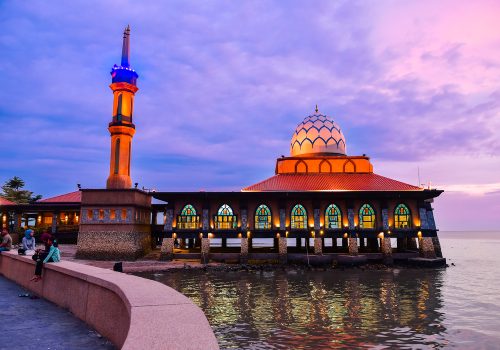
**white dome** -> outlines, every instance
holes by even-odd
[[[329,117],[322,114],[316,109],[315,113],[305,118],[297,127],[292,137],[290,150],[291,156],[310,155],[319,153],[324,154],[346,155],[346,144],[344,136],[339,126]]]

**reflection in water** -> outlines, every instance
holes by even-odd
[[[141,274],[142,277],[151,278],[168,285],[186,295],[202,308],[215,332],[222,349],[236,348],[241,349],[324,349],[348,347],[407,347],[411,348],[428,347],[441,347],[447,344],[443,322],[441,289],[444,270],[396,270],[383,271],[337,270],[320,271],[286,270],[247,272],[205,272],[197,270],[174,271],[163,274]]]

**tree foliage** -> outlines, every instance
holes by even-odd
[[[25,183],[20,177],[14,176],[14,177],[6,181],[4,185],[1,187],[2,191],[0,194],[0,196],[8,200],[18,204],[29,204],[35,202],[43,197],[40,195],[33,195],[33,191],[26,190],[24,189]]]

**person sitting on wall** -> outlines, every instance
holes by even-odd
[[[25,231],[25,237],[23,237],[22,242],[22,247],[18,249],[18,254],[21,255],[34,255],[35,251],[35,244],[34,231],[30,229],[29,229]]]
[[[1,234],[2,236],[2,241],[0,244],[0,252],[3,251],[8,251],[12,249],[12,238],[8,232],[7,229],[3,229]]]
[[[53,239],[52,235],[46,230],[44,230],[40,238],[42,242],[45,246],[45,251],[48,252],[50,248],[50,245],[48,245],[48,241]]]
[[[32,277],[31,281],[37,282],[42,279],[42,269],[44,263],[55,262],[60,262],[60,252],[57,241],[50,239],[46,242],[50,246],[49,251],[41,252],[38,249],[36,254],[32,257],[35,262],[36,260],[35,273],[33,277]]]

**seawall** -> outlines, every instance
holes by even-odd
[[[0,253],[0,274],[42,297],[70,311],[112,342],[116,347],[124,349],[207,349],[219,349],[215,336],[202,310],[189,299],[171,288],[157,282],[105,269],[65,261],[44,264],[43,279],[37,283],[29,281],[33,275],[35,262],[30,257],[20,256],[14,251]]]

